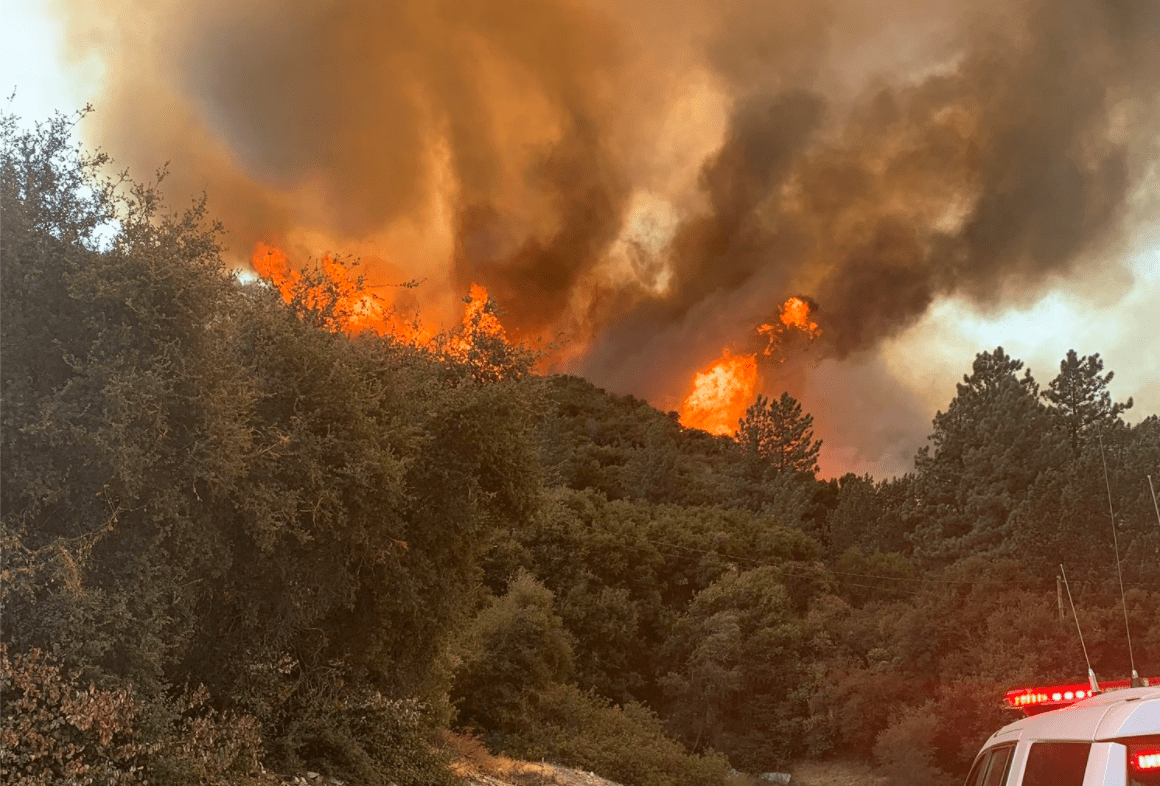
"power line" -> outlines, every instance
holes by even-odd
[[[652,539],[641,535],[636,535],[635,539],[657,547],[680,550],[689,553],[684,555],[660,554],[669,557],[686,557],[693,554],[719,557],[728,561],[739,562],[770,568],[780,575],[796,579],[823,580],[836,581],[848,587],[857,587],[886,592],[893,592],[911,595],[920,595],[920,591],[901,587],[864,584],[840,578],[842,576],[879,581],[908,582],[921,585],[1000,586],[1027,588],[1029,582],[994,580],[970,580],[927,577],[909,577],[862,573],[837,570],[823,565],[819,567],[819,573],[795,573],[785,569],[784,565],[765,560],[739,555],[732,555],[712,550]],[[627,545],[632,545],[628,537],[606,530],[600,530],[590,523],[586,528],[617,540]],[[1129,583],[1128,586],[1145,586],[1141,583]]]

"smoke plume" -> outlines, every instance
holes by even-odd
[[[1018,0],[996,5],[954,0],[829,0],[810,4],[777,0],[423,0],[283,3],[272,0],[112,0],[103,4],[63,3],[60,12],[79,54],[96,50],[105,65],[106,96],[98,104],[96,137],[121,162],[140,174],[175,159],[166,187],[182,198],[206,191],[240,259],[260,240],[301,252],[349,251],[362,255],[372,284],[425,278],[418,297],[438,313],[476,281],[489,288],[514,336],[567,342],[562,363],[606,386],[668,405],[684,394],[692,372],[726,346],[745,349],[786,296],[805,294],[818,304],[824,357],[864,368],[865,353],[917,321],[937,299],[958,294],[985,306],[1018,301],[1067,276],[1124,236],[1126,212],[1160,125],[1160,4],[1152,0]]]

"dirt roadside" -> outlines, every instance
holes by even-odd
[[[479,741],[471,737],[445,732],[442,741],[455,753],[450,767],[451,773],[464,786],[632,786],[605,779],[593,773],[543,762],[528,762],[490,754]],[[887,786],[887,780],[873,771],[867,764],[853,761],[802,761],[789,768],[791,786]],[[358,786],[310,772],[290,777],[269,775],[256,783],[262,786]],[[730,784],[763,784],[760,779],[740,775]]]
[[[460,779],[465,786],[623,786],[618,783],[600,777],[592,773],[545,763],[526,762],[490,754],[483,745],[473,738],[446,732],[443,740],[457,755],[450,768],[454,776]]]
[[[500,756],[493,756],[475,739],[447,733],[444,740],[459,756],[451,766],[453,774],[463,781],[464,786],[622,786],[622,784],[602,778],[592,773],[545,763],[535,763],[515,760]],[[887,780],[874,772],[870,765],[855,761],[832,760],[828,761],[802,761],[789,768],[791,786],[887,786]],[[740,776],[733,783],[765,784],[759,779]]]

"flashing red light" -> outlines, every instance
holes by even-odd
[[[1059,707],[1087,698],[1092,694],[1087,684],[1075,684],[1036,688],[1019,689],[1007,692],[1006,697],[1007,704],[1012,708],[1028,710],[1033,707],[1040,707],[1047,709]],[[1104,688],[1109,688],[1114,685],[1110,683]],[[1125,681],[1124,687],[1128,686]]]
[[[1009,707],[1022,710],[1029,715],[1060,708],[1095,695],[1087,683],[1074,684],[1018,689],[1007,692],[1005,699]],[[1108,681],[1100,685],[1101,691],[1105,691],[1131,687],[1131,680]],[[1160,683],[1160,679],[1143,679],[1144,686]]]
[[[1160,747],[1151,747],[1147,748],[1133,749],[1130,756],[1130,764],[1133,771],[1144,773],[1160,773]]]

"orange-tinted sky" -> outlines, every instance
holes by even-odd
[[[558,364],[615,391],[636,393],[664,409],[679,409],[695,377],[727,349],[740,356],[760,350],[759,325],[772,321],[785,298],[805,294],[816,301],[823,338],[759,369],[760,385],[770,395],[789,389],[817,419],[823,473],[903,471],[975,353],[1001,344],[1045,383],[1068,348],[1103,354],[1118,398],[1136,397],[1133,419],[1160,409],[1160,276],[1156,216],[1160,6],[1144,0],[1013,0],[999,13],[965,0],[795,3],[749,0],[397,3],[297,3],[295,15],[262,0],[38,4],[4,2],[5,42],[4,78],[19,90],[15,110],[34,116],[91,100],[98,110],[81,131],[142,177],[170,160],[170,198],[179,203],[205,189],[241,267],[256,242],[277,243],[298,259],[334,251],[360,255],[373,285],[423,279],[404,305],[450,325],[471,283],[483,283],[498,301],[510,333],[559,349]]]

